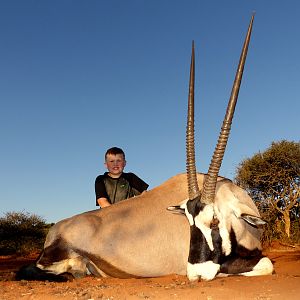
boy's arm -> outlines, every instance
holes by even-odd
[[[103,198],[99,198],[98,197],[97,202],[101,208],[108,207],[106,206],[110,206],[112,205],[108,202],[107,198],[105,198],[101,197]]]
[[[96,199],[96,203],[97,207],[99,205],[101,208],[106,207],[111,205],[108,200],[108,197],[103,179],[103,175],[101,175],[97,177],[95,181],[95,189]]]

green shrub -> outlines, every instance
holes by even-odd
[[[23,255],[35,252],[39,252],[42,250],[46,235],[51,225],[47,225],[42,217],[24,212],[7,212],[4,216],[0,218],[0,255],[17,254],[21,254]]]

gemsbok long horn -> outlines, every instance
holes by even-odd
[[[227,108],[217,144],[210,164],[207,176],[205,177],[204,186],[202,191],[201,200],[204,203],[208,204],[213,202],[215,197],[215,193],[218,174],[220,169],[228,139],[230,131],[235,108],[241,83],[244,67],[251,35],[254,17],[254,14],[253,14],[250,22],[241,55],[234,82]]]
[[[190,69],[189,91],[188,100],[188,113],[187,117],[186,138],[186,166],[188,187],[188,191],[189,199],[192,200],[200,196],[200,192],[197,179],[195,160],[194,132],[194,93],[195,71],[195,63],[194,44],[194,40],[192,44],[192,49]]]

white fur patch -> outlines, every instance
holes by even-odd
[[[226,223],[228,223],[228,218],[227,218],[219,211],[217,207],[215,207],[215,211],[219,222],[218,228],[219,226],[219,231],[222,241],[222,251],[227,257],[231,252],[231,247],[230,234],[229,235],[230,226]]]
[[[66,272],[73,273],[71,274],[79,273],[86,274],[87,272],[86,264],[81,257],[77,257],[75,258],[67,259],[57,262],[56,262],[49,266],[45,267],[43,265],[37,264],[37,267],[44,270],[49,271],[55,274],[61,274]]]
[[[210,280],[214,279],[220,268],[220,264],[216,264],[211,261],[207,261],[207,262],[195,264],[188,263],[187,268],[187,276],[190,281],[196,281],[200,279],[200,278],[207,281]]]
[[[270,259],[266,257],[264,257],[260,259],[260,260],[254,267],[252,271],[248,272],[242,273],[239,275],[246,276],[256,276],[267,275],[271,275],[273,272],[274,268],[272,263]]]
[[[210,225],[212,221],[214,215],[213,206],[211,205],[206,205],[202,211],[195,217],[195,223],[196,227],[200,229],[204,236],[206,240],[211,251],[215,250],[214,249],[212,238],[212,233],[211,235],[212,229],[211,231]]]
[[[192,215],[188,212],[187,208],[185,208],[185,214],[187,218],[190,225],[190,226],[194,225],[194,219]]]
[[[55,274],[61,274],[68,271],[68,265],[69,267],[68,259],[66,259],[59,262],[54,263],[51,265],[46,267],[38,263],[37,262],[37,267],[43,270],[49,271]]]
[[[219,230],[222,241],[222,251],[227,257],[231,252],[231,245],[230,236],[228,231],[226,227],[221,227],[223,226],[219,227]]]
[[[226,205],[221,205],[221,207],[218,203],[214,205],[214,210],[218,220],[219,220],[219,231],[222,241],[222,251],[227,257],[231,252],[232,247],[230,239],[231,221],[232,215],[233,217],[232,210]]]

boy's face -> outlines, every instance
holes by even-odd
[[[109,175],[114,178],[118,178],[122,173],[125,167],[126,163],[123,154],[115,154],[117,155],[111,154],[107,154],[106,156],[105,165],[109,172]]]

